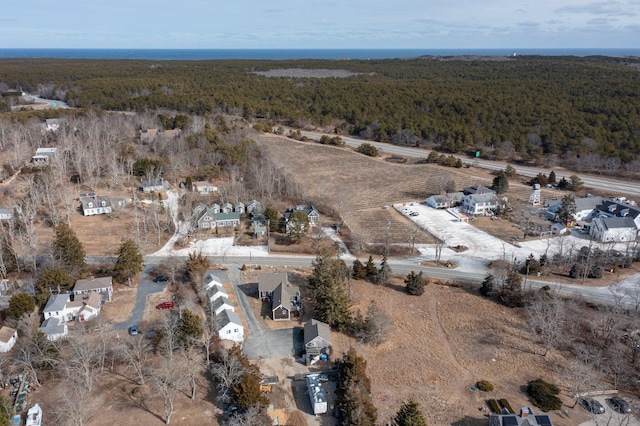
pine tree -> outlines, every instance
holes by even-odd
[[[370,255],[368,260],[365,266],[366,272],[366,279],[374,283],[377,278],[378,272],[378,270],[375,264],[371,255]]]
[[[143,257],[134,241],[129,239],[124,241],[119,248],[117,254],[117,259],[113,271],[115,276],[120,282],[124,282],[143,270]]]
[[[264,211],[264,217],[268,220],[269,228],[270,232],[278,232],[279,228],[279,214],[277,210],[272,206],[267,206]]]
[[[389,266],[388,261],[386,254],[384,254],[380,269],[378,273],[377,280],[378,284],[386,285],[390,282],[392,273],[391,267]]]
[[[548,181],[550,184],[554,184],[558,181],[557,180],[556,176],[555,171],[552,170],[549,175],[548,180]]]
[[[495,283],[495,279],[493,275],[492,274],[488,274],[483,281],[479,290],[482,295],[487,297],[490,296],[493,290]]]
[[[33,298],[29,295],[25,293],[18,293],[13,295],[9,301],[9,307],[7,312],[12,318],[18,319],[24,314],[33,312],[35,308],[35,302]]]
[[[418,275],[412,270],[411,273],[407,275],[404,281],[406,286],[405,290],[408,294],[413,295],[419,296],[423,294],[426,281],[421,271]]]
[[[357,259],[355,259],[353,263],[352,270],[352,277],[355,279],[361,280],[366,278],[367,272],[365,267],[362,263],[362,262]]]
[[[86,266],[85,259],[86,253],[81,243],[72,228],[64,222],[60,222],[55,230],[55,238],[53,244],[53,256],[71,275],[75,276],[83,272]]]
[[[184,346],[188,346],[193,344],[201,338],[203,331],[202,319],[196,314],[187,309],[185,309],[181,314],[178,324],[177,337],[180,344]]]
[[[337,253],[333,253],[323,250],[316,258],[313,263],[313,272],[309,279],[309,284],[317,318],[318,319],[329,324],[338,331],[348,330],[352,323],[352,319],[346,289],[346,279],[349,273],[346,264],[342,260],[338,258]]]
[[[419,404],[412,399],[409,399],[409,401],[403,405],[397,413],[394,419],[394,426],[427,426],[426,420],[423,413],[420,411]]]
[[[509,186],[508,179],[506,173],[503,171],[499,171],[497,176],[493,179],[493,185],[492,187],[494,191],[498,194],[500,194],[504,193],[508,190]]]
[[[59,268],[54,268],[52,269],[47,269],[41,274],[36,283],[36,301],[39,306],[44,306],[51,295],[54,294],[65,293],[72,288],[76,281],[70,276],[66,270]]]
[[[339,380],[336,392],[337,396],[337,405],[342,417],[342,425],[375,426],[377,419],[377,411],[375,406],[371,400],[370,394],[371,390],[370,380],[366,373],[366,368],[367,364],[364,358],[360,356],[351,348],[340,361],[338,359]]]

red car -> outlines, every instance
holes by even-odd
[[[174,302],[168,301],[164,302],[163,302],[156,306],[156,309],[170,309],[174,307]]]

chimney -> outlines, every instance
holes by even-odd
[[[529,414],[529,408],[525,407],[521,407],[520,412],[520,416],[523,418],[527,418]]]

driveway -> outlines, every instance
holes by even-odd
[[[229,266],[227,273],[228,280],[232,283],[234,292],[248,326],[248,332],[243,344],[243,351],[249,360],[254,360],[276,358],[289,357],[301,352],[303,347],[303,328],[297,327],[283,329],[271,330],[264,327],[262,325],[256,317],[247,300],[247,295],[238,287],[243,284],[240,272],[240,265],[234,264]]]
[[[132,313],[129,319],[119,323],[113,324],[112,329],[115,330],[128,330],[129,327],[133,325],[138,325],[142,321],[147,301],[147,297],[151,294],[164,291],[165,288],[168,283],[156,283],[151,280],[149,276],[149,272],[154,265],[147,265],[144,269],[141,275],[141,279],[138,285],[136,299]]]

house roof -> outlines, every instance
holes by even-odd
[[[208,290],[207,290],[210,297],[216,294],[217,293],[219,293],[225,296],[228,296],[228,294],[220,284],[215,284],[208,286]]]
[[[216,284],[221,286],[222,285],[218,280],[217,276],[214,271],[210,270],[209,270],[205,272],[203,279],[204,286],[208,288],[209,287]]]
[[[9,341],[16,332],[16,330],[12,328],[6,326],[2,326],[2,328],[0,328],[0,342],[4,342],[5,343],[9,342]]]
[[[610,217],[612,218],[606,217],[600,218],[603,225],[604,229],[618,229],[631,228],[635,229],[636,227],[635,223],[631,217],[625,216],[627,217]]]
[[[164,186],[164,179],[153,179],[151,180],[141,180],[141,183],[142,187],[147,187]]]
[[[590,197],[583,197],[575,198],[574,200],[576,208],[576,212],[594,210],[598,205],[602,204],[603,200],[602,196],[592,196]]]
[[[607,200],[605,200],[602,204],[597,207],[600,211],[608,213],[619,217],[623,217],[625,216],[635,218],[640,214],[640,208],[632,206],[628,204],[619,203]]]
[[[494,193],[494,191],[487,187],[482,185],[475,185],[473,186],[467,187],[463,189],[463,193],[466,195],[475,194],[483,194]]]
[[[306,216],[310,216],[313,212],[314,213],[318,214],[318,212],[313,205],[307,206],[303,205],[299,205],[294,208],[291,208],[285,211],[284,214],[285,221],[288,221],[290,216],[295,212],[298,211],[302,211]]]
[[[81,295],[76,295],[73,301],[67,302],[66,307],[69,308],[83,308],[85,305],[96,310],[99,309],[101,302],[101,295],[95,292],[92,292],[87,295],[79,296]]]
[[[36,149],[36,156],[41,155],[55,154],[57,152],[57,148],[55,147],[42,147]]]
[[[452,192],[454,193],[440,194],[433,195],[429,197],[428,198],[428,199],[432,199],[436,201],[438,203],[447,203],[450,201],[459,201],[463,199],[464,197],[464,193],[462,192]]]
[[[233,311],[229,310],[223,310],[218,314],[214,317],[214,321],[218,330],[222,329],[229,324],[233,324],[237,325],[242,326],[242,323],[237,313]]]
[[[478,193],[468,195],[466,196],[470,198],[471,199],[476,203],[480,203],[493,202],[497,201],[497,196],[492,192],[490,193],[486,193],[482,194]]]
[[[489,426],[553,426],[553,423],[549,414],[536,414],[530,413],[524,417],[520,415],[514,414],[503,415],[505,414],[490,414]]]
[[[51,335],[64,334],[65,332],[65,325],[63,321],[56,317],[50,317],[45,320],[38,329],[40,331],[47,335]]]
[[[288,277],[287,272],[264,272],[259,275],[258,284],[258,292],[272,292],[281,284],[288,285]]]
[[[62,294],[57,294],[51,295],[46,304],[42,312],[49,312],[60,311],[64,310],[66,305],[69,300],[69,294],[66,293]]]
[[[240,217],[239,213],[235,212],[225,213],[215,213],[209,212],[209,213],[216,221],[227,220],[238,220],[241,218]]]
[[[211,307],[214,311],[225,305],[232,306],[234,305],[232,303],[227,297],[223,296],[216,299],[216,300],[211,303]]]
[[[272,299],[272,309],[282,306],[290,310],[292,309],[291,298],[292,296],[296,295],[300,288],[294,286],[290,287],[283,283],[280,283],[273,292]]]
[[[102,277],[77,280],[74,287],[74,292],[82,291],[95,290],[105,288],[112,286],[112,279],[111,275],[106,277]]]
[[[102,201],[105,201],[107,206],[111,206],[111,202],[110,197],[106,196],[99,196],[96,195],[92,196],[84,196],[79,198],[80,202],[82,205],[83,210],[85,210],[89,208],[98,207],[99,207]],[[93,202],[96,203],[92,206],[94,207],[89,207],[89,202]]]
[[[305,323],[304,330],[304,340],[305,346],[314,339],[320,337],[326,341],[331,346],[331,333],[329,325],[323,322],[319,321],[315,319],[311,319]]]

